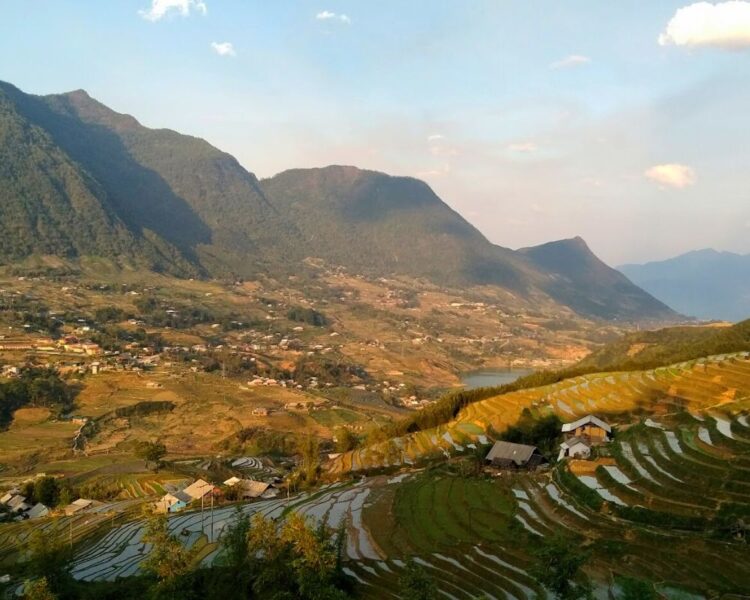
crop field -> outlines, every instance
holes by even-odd
[[[572,475],[564,462],[551,471],[535,474],[507,474],[494,480],[462,477],[443,468],[404,479],[398,486],[377,489],[364,512],[364,521],[386,560],[353,562],[348,567],[362,584],[366,597],[395,597],[404,556],[413,555],[440,583],[442,593],[458,599],[476,598],[482,593],[498,598],[546,597],[529,573],[534,550],[544,538],[563,532],[591,553],[585,569],[603,595],[615,591],[614,576],[646,579],[669,598],[691,593],[698,597],[718,597],[750,590],[750,563],[747,542],[732,528],[737,518],[728,516],[727,508],[732,507],[739,514],[750,515],[750,429],[746,413],[719,425],[717,420],[698,421],[685,414],[668,423],[651,420],[623,431],[609,447],[615,460],[589,474]],[[696,433],[705,428],[713,443],[702,442]]]
[[[382,556],[362,523],[362,511],[364,503],[371,491],[371,485],[325,487],[311,495],[304,494],[289,499],[283,498],[254,502],[249,504],[217,507],[212,510],[207,506],[202,510],[185,512],[168,517],[170,530],[189,547],[197,545],[201,548],[199,558],[205,565],[219,557],[219,539],[226,526],[236,520],[239,513],[252,514],[259,512],[270,518],[277,518],[293,510],[318,521],[324,521],[334,528],[344,526],[347,532],[347,555],[351,560],[378,559]],[[78,548],[72,571],[75,577],[82,580],[109,580],[134,574],[138,571],[140,563],[149,551],[148,545],[143,543],[144,523],[142,519],[137,519],[114,528],[89,544],[84,542]]]
[[[710,413],[717,424],[750,407],[750,354],[716,356],[647,371],[592,374],[565,380],[557,384],[505,394],[474,403],[464,409],[448,424],[343,454],[327,464],[327,471],[335,474],[394,465],[412,464],[421,459],[436,458],[462,452],[468,444],[484,443],[488,430],[501,432],[518,420],[523,410],[527,409],[537,415],[555,413],[565,422],[590,413],[602,415],[614,422],[629,422],[639,415],[660,415],[686,411],[697,416]]]

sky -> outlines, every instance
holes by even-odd
[[[231,154],[258,177],[268,177],[289,168],[347,164],[426,180],[439,196],[499,245],[516,248],[579,235],[610,265],[657,260],[704,247],[750,253],[750,1],[700,2],[661,0],[449,0],[276,0],[0,0],[0,78],[30,93],[43,94],[83,89],[115,110],[133,115],[146,126],[170,128],[203,138]]]

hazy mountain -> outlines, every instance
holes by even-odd
[[[577,237],[573,239],[551,242],[539,246],[521,249],[518,252],[528,258],[535,267],[550,275],[541,285],[542,289],[558,302],[575,308],[578,312],[608,319],[617,318],[632,318],[642,314],[662,315],[664,318],[672,312],[664,304],[635,285],[619,272],[608,266],[591,251],[583,239]]]
[[[0,261],[8,263],[39,254],[72,258],[91,256],[186,276],[252,276],[262,272],[275,275],[293,273],[307,256],[357,272],[375,275],[409,275],[452,286],[485,284],[501,286],[527,301],[556,302],[587,316],[629,319],[670,319],[677,315],[598,260],[580,239],[553,243],[516,252],[493,244],[419,180],[341,166],[290,170],[261,182],[230,156],[198,138],[163,129],[147,129],[131,116],[114,112],[82,91],[41,97],[26,94],[11,85],[0,83],[0,218],[4,233],[0,246]]]
[[[623,265],[618,269],[638,285],[682,313],[704,319],[719,319],[738,321],[750,317],[750,256],[707,249],[691,252],[671,259],[639,265]]]

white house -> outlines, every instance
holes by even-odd
[[[573,437],[563,442],[560,446],[560,451],[558,457],[558,461],[565,457],[570,457],[588,459],[591,454],[591,442],[585,439],[577,437]]]
[[[194,499],[182,491],[178,491],[173,493],[168,493],[163,496],[157,504],[157,510],[171,513],[178,512],[184,509]]]

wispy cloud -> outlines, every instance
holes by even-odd
[[[550,64],[550,69],[562,69],[575,67],[589,64],[591,61],[590,57],[576,54],[572,54]]]
[[[663,46],[670,45],[693,47],[713,47],[727,49],[737,49],[750,48],[750,1],[732,0],[715,4],[707,2],[698,2],[678,9],[658,39],[658,43]]]
[[[316,19],[324,21],[331,20],[342,22],[340,23],[350,24],[351,20],[349,16],[343,13],[339,14],[326,10],[316,13]]]
[[[427,139],[428,142],[433,142],[445,139],[445,136],[442,134],[436,133],[428,136]]]
[[[158,21],[174,12],[184,17],[189,17],[192,11],[205,15],[207,14],[207,5],[201,0],[152,0],[150,8],[138,10],[138,14],[145,19],[153,22]]]
[[[236,52],[231,42],[212,42],[211,47],[219,56],[234,57],[236,56]]]
[[[529,141],[522,141],[509,144],[507,148],[510,152],[519,153],[532,153],[538,151],[538,146],[535,142]]]
[[[645,177],[657,183],[662,187],[668,187],[682,189],[694,185],[696,181],[696,175],[694,170],[690,167],[686,165],[673,163],[657,165],[651,167],[644,172]]]

